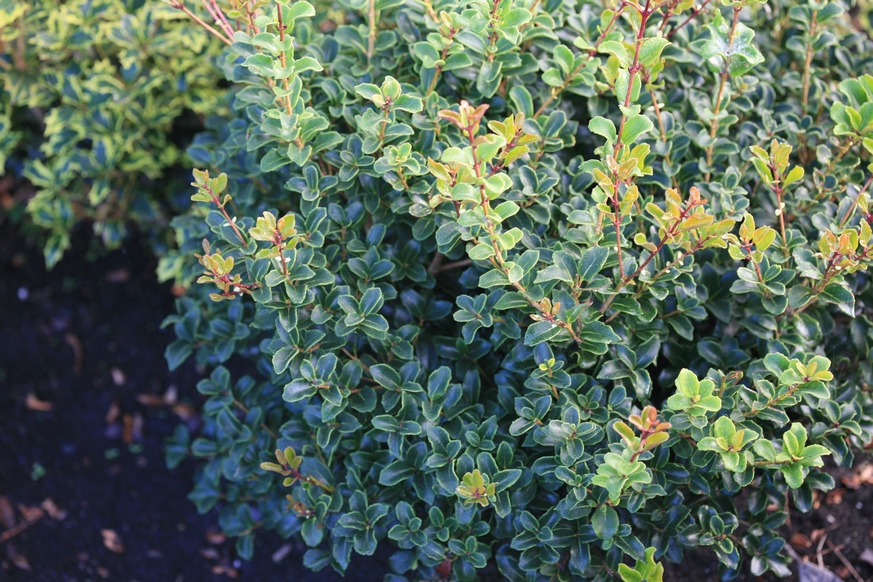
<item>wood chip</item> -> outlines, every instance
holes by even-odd
[[[105,416],[105,423],[108,425],[114,424],[118,420],[120,413],[120,408],[117,400],[113,400]]]
[[[123,414],[123,432],[122,436],[123,440],[126,444],[130,444],[134,442],[142,442],[143,436],[144,418],[139,412],[132,414]]]
[[[232,579],[236,579],[238,576],[238,572],[236,569],[229,566],[221,565],[216,565],[211,568],[212,573],[218,575],[224,575]]]
[[[285,544],[273,553],[271,557],[273,563],[278,563],[284,560],[291,552],[292,548],[292,544]]]
[[[51,411],[53,408],[53,403],[41,400],[35,395],[32,393],[28,393],[25,402],[25,406],[30,410],[45,412]]]
[[[19,504],[17,507],[25,520],[30,522],[38,520],[44,516],[44,511],[39,507],[32,507],[26,506]]]
[[[111,551],[117,553],[123,553],[124,548],[120,538],[115,530],[109,529],[103,529],[101,532],[104,546]]]
[[[223,544],[226,540],[226,536],[218,530],[208,530],[206,533],[206,538],[209,543],[215,545]]]
[[[163,398],[159,395],[144,393],[146,394],[138,394],[136,398],[138,402],[146,406],[157,408],[163,407],[165,403]]]
[[[127,444],[131,444],[133,441],[133,416],[130,414],[123,414],[123,424],[124,428],[123,433],[123,441]]]
[[[30,572],[31,568],[29,562],[26,557],[17,550],[13,544],[7,544],[6,551],[7,555],[14,565],[20,569]]]
[[[106,272],[106,277],[107,281],[114,284],[118,284],[127,282],[130,278],[130,274],[128,270],[123,268],[113,270]]]
[[[173,407],[173,411],[181,420],[186,421],[190,419],[196,418],[198,416],[197,409],[190,405],[184,403],[180,403]]]
[[[855,490],[859,489],[861,485],[861,481],[859,477],[856,473],[852,473],[842,477],[841,481],[848,489]]]
[[[110,371],[113,382],[116,386],[123,386],[126,382],[126,377],[123,371],[117,367],[113,367]]]
[[[204,558],[210,560],[218,560],[220,556],[218,551],[214,548],[203,548],[199,550],[199,554]]]
[[[67,512],[59,508],[51,498],[46,498],[41,504],[41,508],[54,520],[59,521],[63,521],[67,516]]]
[[[850,473],[841,478],[842,483],[848,488],[853,490],[857,490],[863,485],[869,485],[873,484],[873,464],[865,464],[857,467]]]
[[[0,532],[0,544],[1,544],[14,537],[38,521],[45,513],[39,508],[30,508],[19,505],[18,507],[25,520],[2,532]]]
[[[16,524],[15,512],[8,498],[4,496],[0,496],[0,524],[2,524],[4,528],[8,530],[13,528]]]
[[[81,374],[84,357],[84,351],[81,340],[76,335],[71,332],[67,332],[65,335],[65,341],[72,349],[74,353],[73,373],[76,375]]]
[[[175,385],[171,385],[163,395],[153,394],[137,394],[136,398],[139,403],[152,408],[162,408],[165,406],[173,407],[179,402],[179,390]]]
[[[794,547],[798,549],[807,549],[812,547],[813,543],[809,537],[804,534],[799,532],[795,532],[790,536],[789,543]]]
[[[825,503],[828,505],[837,505],[841,504],[843,500],[843,496],[846,492],[846,489],[842,488],[835,488],[827,493],[825,499]]]

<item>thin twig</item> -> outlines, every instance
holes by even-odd
[[[454,37],[458,31],[452,26],[449,31],[448,36],[444,37],[446,42],[441,54],[441,60],[444,61],[447,59],[449,49],[451,48]],[[435,68],[433,77],[425,93],[425,97],[429,96],[435,89],[440,76],[442,72],[442,65],[440,65]]]
[[[865,582],[864,580],[857,571],[852,565],[845,557],[839,549],[830,542],[828,540],[827,544],[828,546],[853,576],[857,582]]]
[[[468,258],[469,259],[465,259],[443,264],[438,267],[435,271],[437,273],[458,268],[461,268],[472,264],[472,260]]]
[[[286,26],[283,21],[282,9],[282,5],[277,3],[276,9],[277,11],[277,28],[279,35],[280,43],[284,43]],[[293,110],[290,96],[289,83],[287,75],[283,80],[283,89],[285,94],[282,100],[285,104],[286,112],[289,116],[293,114]],[[284,71],[287,67],[287,60],[286,51],[282,50],[279,55],[281,65]]]
[[[822,556],[822,549],[824,545],[827,540],[827,533],[824,533],[818,545],[817,550],[817,557],[818,565],[824,570],[824,566]]]
[[[730,75],[730,69],[732,58],[728,55],[724,60],[720,74],[720,82],[716,98],[714,104],[713,117],[711,121],[710,136],[712,142],[706,150],[707,168],[706,176],[705,180],[708,182],[710,178],[710,173],[709,169],[712,163],[715,140],[720,125],[719,114],[721,110],[721,103],[726,83]],[[735,5],[732,23],[728,37],[728,52],[731,53],[738,23],[741,7]]]
[[[629,74],[627,89],[624,100],[624,105],[623,112],[628,109],[630,106],[632,98],[634,82],[639,71],[643,69],[639,61],[640,52],[644,39],[645,31],[649,17],[652,13],[650,6],[651,0],[647,0],[645,6],[640,13],[640,20],[639,27],[635,41],[635,45],[633,61],[628,70]],[[622,115],[617,133],[617,139],[613,149],[613,157],[618,159],[618,154],[623,146],[622,139],[623,130],[628,116],[622,112]]]
[[[233,30],[224,18],[222,13],[213,0],[201,0],[201,2],[217,24],[229,37],[233,37]]]
[[[438,271],[444,257],[441,253],[437,251],[434,255],[430,264],[427,269],[427,272],[432,275]]]
[[[670,18],[674,15],[672,11],[677,5],[679,0],[671,0],[669,6],[667,6],[664,12],[664,15],[658,29],[658,33],[661,34],[666,26]]]
[[[26,521],[20,523],[11,528],[0,533],[0,544],[1,544],[18,535],[22,532],[41,519],[44,515],[44,513],[40,513],[36,518]]]
[[[691,22],[695,17],[699,15],[712,0],[705,0],[699,7],[694,9],[691,14],[683,22],[678,25],[674,27],[667,33],[666,38],[670,38],[679,30]]]
[[[26,54],[25,56],[26,46],[25,23],[23,14],[19,19],[17,24],[18,30],[18,36],[16,40],[16,48],[13,52],[13,61],[17,70],[23,74],[26,70]]]
[[[214,10],[223,24],[225,28],[225,30],[229,31],[231,37],[233,36],[234,32],[233,28],[227,19],[221,8],[218,6],[216,0],[210,0]]]
[[[809,31],[810,37],[810,41],[807,47],[804,69],[803,76],[802,103],[805,114],[808,110],[808,100],[810,85],[810,72],[813,55],[813,46],[815,31],[817,24],[817,20],[818,10],[812,10],[812,18]]]
[[[187,7],[182,0],[179,0],[171,3],[171,6],[182,11],[214,36],[220,39],[229,46],[233,42],[223,34],[204,21],[190,10]]]
[[[369,63],[371,61],[374,53],[377,28],[376,15],[375,0],[369,0],[368,5],[368,11],[369,29],[368,42],[367,57]]]

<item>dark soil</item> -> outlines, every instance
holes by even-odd
[[[198,396],[194,387],[198,377],[192,364],[170,374],[163,358],[163,349],[173,339],[171,330],[160,330],[160,322],[174,308],[169,286],[155,283],[155,261],[136,244],[93,261],[85,260],[90,253],[84,236],[76,238],[76,248],[48,274],[39,255],[25,249],[20,237],[7,224],[0,228],[0,534],[37,516],[42,503],[49,498],[65,516],[47,513],[7,542],[0,536],[0,580],[76,581],[203,582],[215,580],[308,581],[330,582],[342,579],[333,572],[310,573],[301,566],[303,545],[283,549],[285,557],[275,564],[273,556],[286,542],[263,535],[252,562],[239,562],[234,555],[232,542],[221,539],[214,514],[200,516],[186,496],[193,484],[193,463],[186,463],[172,472],[165,468],[163,441],[184,418],[195,424]],[[382,579],[371,569],[356,568],[346,579],[365,581]]]
[[[186,497],[192,486],[193,463],[168,472],[163,458],[163,441],[183,421],[196,425],[199,399],[194,387],[199,376],[190,362],[174,373],[167,372],[162,350],[173,339],[171,331],[159,329],[162,319],[173,310],[171,289],[154,281],[155,261],[135,243],[92,262],[86,237],[76,237],[76,247],[52,272],[46,273],[40,255],[25,249],[20,237],[7,225],[0,228],[0,580],[185,582],[206,582],[215,580],[331,582],[342,579],[333,572],[310,573],[301,566],[303,546],[261,535],[253,562],[241,562],[235,556],[232,542],[219,535],[215,514],[200,516]],[[873,524],[873,472],[835,472],[840,489],[819,499],[820,507],[806,515],[795,512],[781,534],[793,540],[796,551],[816,563],[820,552],[824,566],[848,580],[871,580],[873,568],[859,558],[866,548],[873,548],[869,533]],[[712,552],[689,552],[682,566],[667,566],[666,581],[716,581],[717,564]],[[383,579],[381,564],[354,562],[346,579],[364,582]],[[840,557],[858,573],[857,579]],[[747,574],[739,580],[759,580]]]

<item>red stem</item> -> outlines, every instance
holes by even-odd
[[[187,7],[182,0],[179,0],[171,4],[171,6],[182,11],[210,33],[229,45],[233,42],[223,34],[207,23],[200,18],[189,9]]]
[[[234,32],[232,27],[221,9],[217,4],[216,0],[210,0],[211,3],[216,13],[219,17],[224,26],[226,31],[228,31],[232,38]]]
[[[705,0],[699,7],[694,9],[689,17],[685,19],[682,23],[674,27],[668,32],[666,36],[668,39],[673,36],[676,32],[685,26],[705,9],[706,7],[712,0]]]
[[[641,19],[635,42],[635,52],[633,62],[629,70],[628,88],[625,97],[624,108],[629,107],[633,91],[633,87],[636,76],[642,67],[639,62],[639,56],[648,20],[652,12],[650,8],[650,4],[651,0],[647,0],[646,4],[643,10],[640,14]],[[613,156],[616,157],[622,146],[622,140],[621,136],[626,120],[626,115],[622,114],[619,128],[617,132],[617,140],[614,146]]]

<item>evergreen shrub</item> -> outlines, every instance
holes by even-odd
[[[825,461],[848,467],[873,436],[870,301],[873,75],[873,43],[853,26],[840,1],[579,0],[339,0],[332,2],[266,0],[229,8],[226,17],[241,24],[221,62],[233,89],[232,118],[215,119],[188,152],[197,165],[193,211],[173,220],[180,248],[163,259],[161,273],[191,287],[167,322],[178,336],[166,352],[172,368],[192,356],[211,372],[197,386],[206,399],[200,433],[179,427],[167,452],[170,466],[192,454],[202,462],[191,498],[202,512],[219,506],[222,524],[243,557],[251,557],[256,530],[303,537],[308,568],[347,571],[355,554],[391,551],[389,580],[473,580],[495,574],[505,580],[661,580],[663,561],[681,562],[690,548],[714,551],[727,581],[744,567],[754,573],[790,573],[779,532],[789,505],[806,512],[834,480],[820,469]]]

